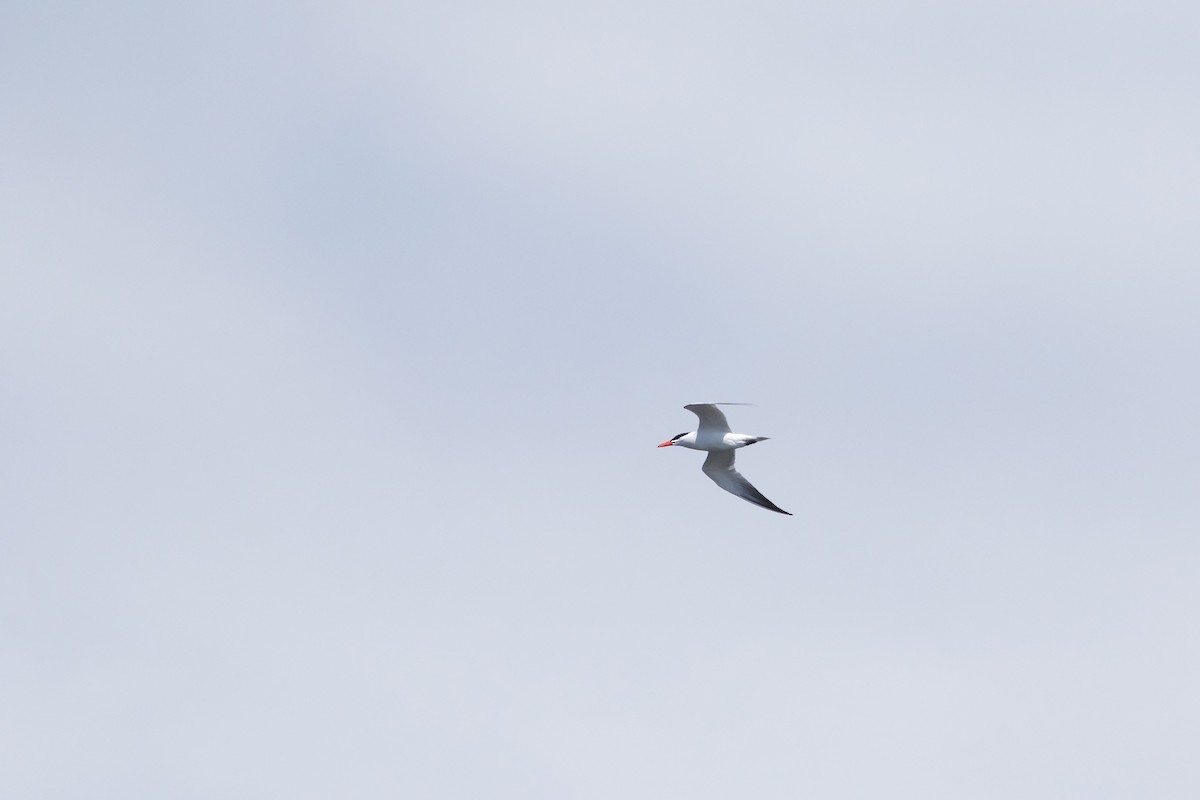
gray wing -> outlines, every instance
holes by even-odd
[[[683,407],[698,416],[700,423],[698,433],[702,435],[710,431],[714,431],[728,434],[731,430],[724,414],[715,404],[691,404]]]
[[[703,472],[719,486],[729,492],[747,501],[762,507],[783,514],[792,515],[774,504],[745,479],[734,467],[735,449],[710,451],[702,467]]]

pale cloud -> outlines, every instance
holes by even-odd
[[[1200,121],[1186,77],[1197,71],[1184,4],[751,4],[746,6],[354,3],[325,7],[218,4],[182,10],[149,4],[6,9],[0,75],[12,121],[0,135],[4,438],[0,607],[7,622],[0,784],[8,795],[161,797],[290,795],[828,797],[1191,797],[1199,784],[1186,751],[1200,717],[1190,610],[1197,602],[1196,280]],[[773,438],[743,456],[743,470],[796,518],[760,513],[712,488],[692,456],[652,447],[692,423],[684,402],[747,400],[734,425]]]

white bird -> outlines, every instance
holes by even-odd
[[[718,404],[691,404],[683,407],[697,415],[700,423],[698,430],[679,434],[662,443],[657,447],[680,446],[709,453],[702,467],[703,472],[719,486],[729,492],[756,505],[783,514],[792,515],[774,504],[745,479],[734,467],[735,450],[768,439],[764,437],[732,433],[724,414],[716,405],[744,405],[739,403],[722,403]]]

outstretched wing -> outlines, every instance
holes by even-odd
[[[709,432],[729,433],[731,430],[724,414],[715,404],[691,404],[683,407],[698,416],[700,423],[698,432],[701,436]]]
[[[729,492],[747,501],[767,509],[787,515],[792,515],[778,507],[768,499],[751,484],[734,468],[735,449],[711,451],[705,461],[702,468],[703,472],[719,486]]]

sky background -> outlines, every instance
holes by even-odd
[[[1200,492],[1200,53],[1195,2],[373,2],[214,2],[2,2],[0,18],[0,795],[17,798],[901,798],[1193,798],[1200,795]],[[717,489],[700,471],[701,454],[653,445],[695,425],[685,402],[755,402],[729,411],[734,430],[772,438],[739,456],[740,470],[793,518],[766,512]]]

